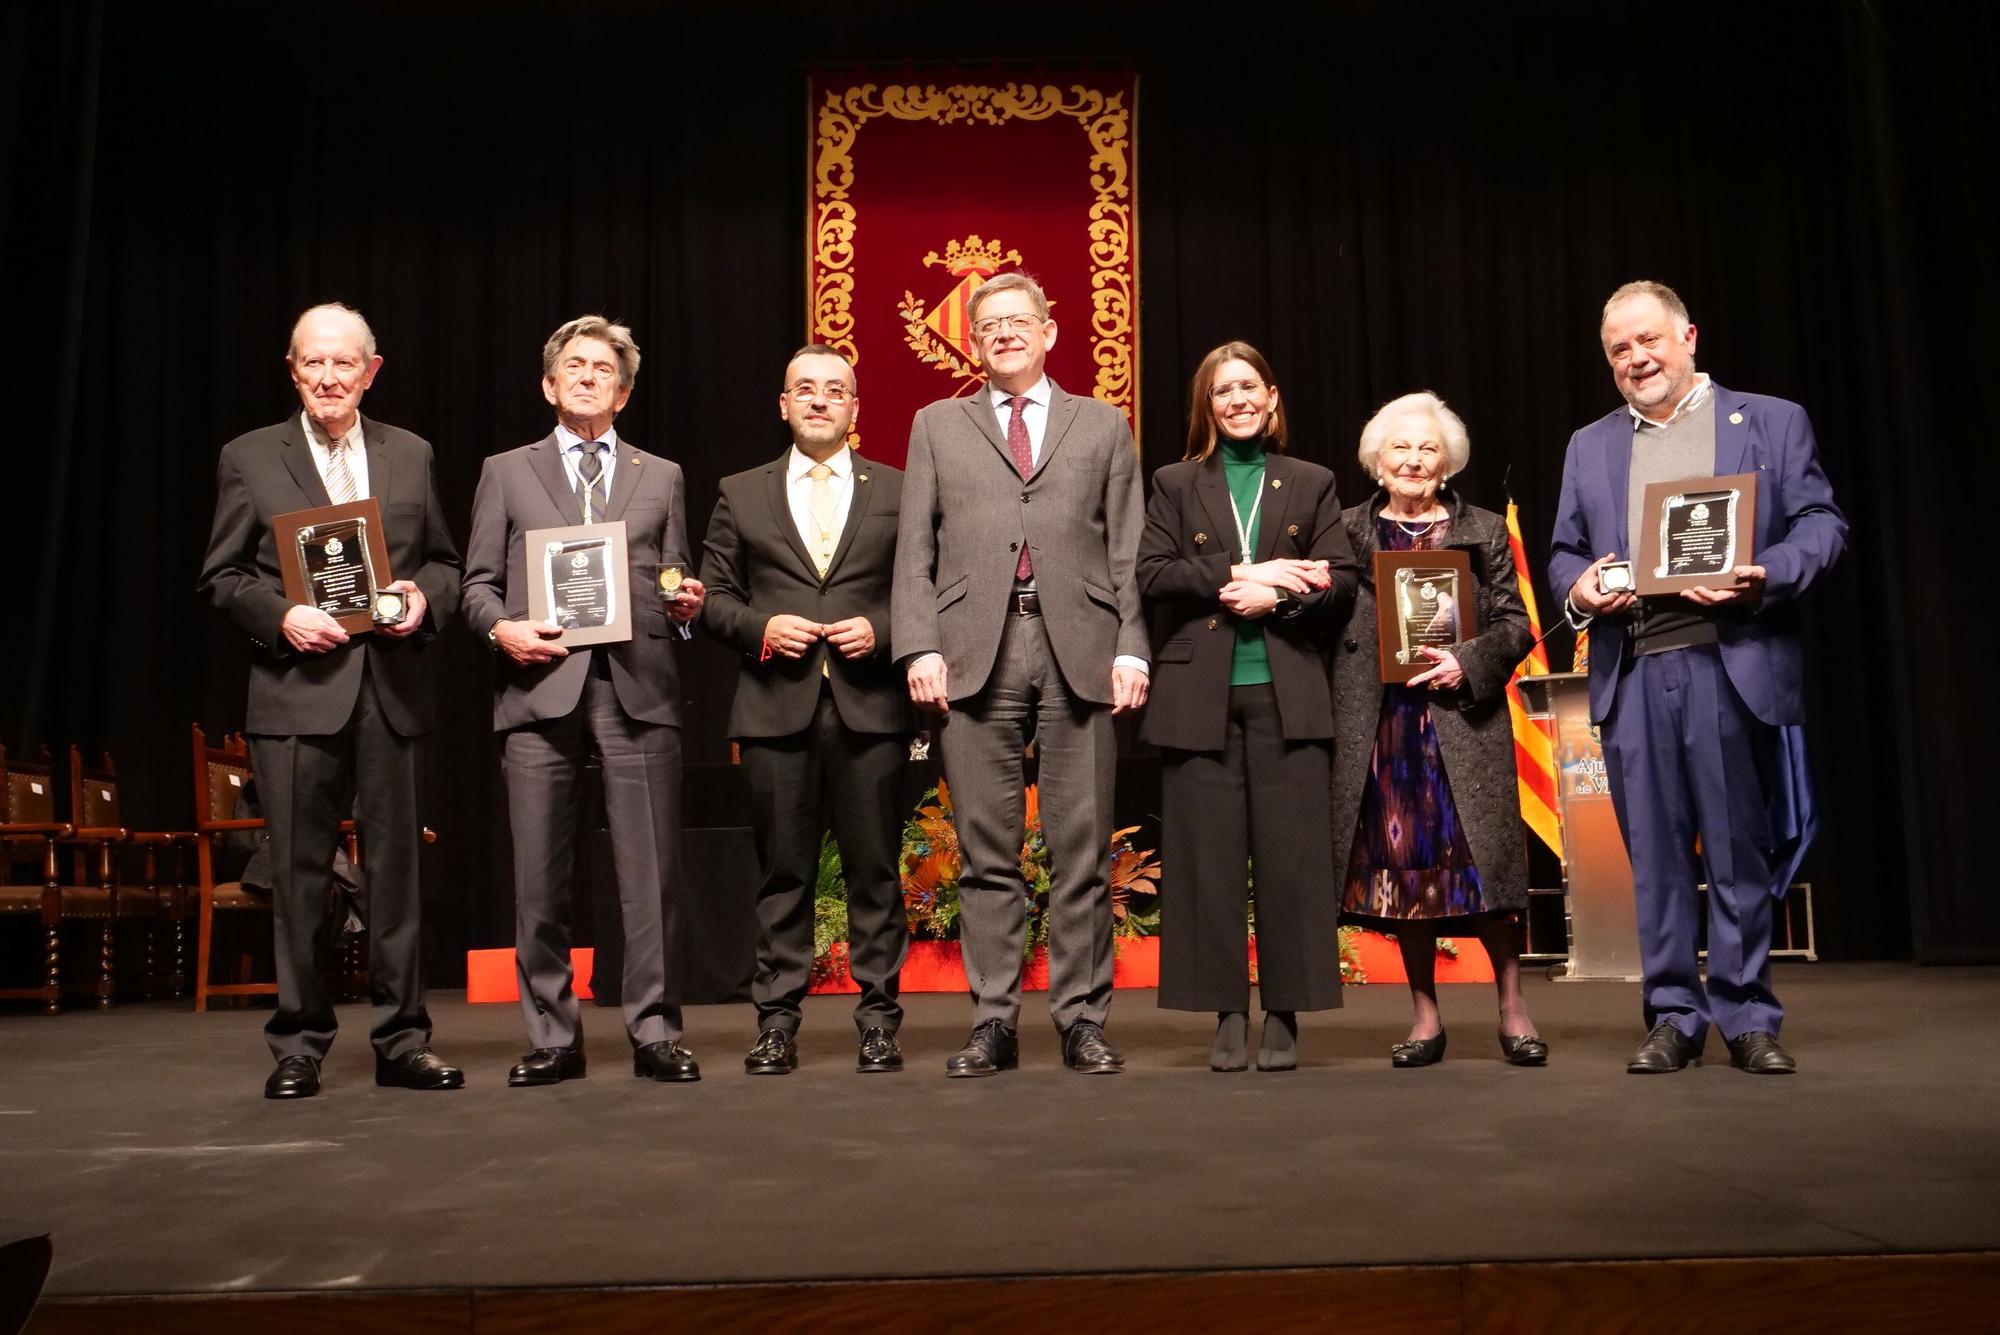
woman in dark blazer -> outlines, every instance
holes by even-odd
[[[1358,454],[1364,471],[1382,486],[1342,517],[1361,566],[1360,589],[1333,650],[1332,682],[1337,726],[1333,785],[1334,861],[1340,880],[1343,918],[1398,936],[1416,1013],[1408,1038],[1391,1049],[1395,1067],[1427,1066],[1443,1058],[1446,1039],[1434,990],[1435,942],[1440,935],[1478,935],[1494,966],[1500,1013],[1500,1048],[1513,1065],[1542,1065],[1547,1058],[1521,997],[1516,926],[1526,903],[1525,835],[1519,812],[1513,737],[1504,688],[1533,641],[1501,516],[1468,504],[1444,483],[1467,464],[1470,444],[1462,421],[1433,394],[1419,392],[1389,402],[1364,429]],[[1432,666],[1405,686],[1381,682],[1373,556],[1383,550],[1463,550],[1469,557],[1477,598],[1477,633],[1451,650],[1423,649]]]
[[[1322,641],[1354,595],[1356,567],[1329,469],[1284,455],[1288,432],[1277,387],[1265,358],[1248,344],[1231,341],[1209,352],[1193,376],[1187,456],[1156,473],[1136,568],[1153,626],[1151,692],[1140,734],[1163,751],[1162,1007],[1217,1012],[1212,1070],[1246,1069],[1249,990],[1245,918],[1250,881],[1255,880],[1261,1000],[1266,1010],[1258,1064],[1265,1071],[1296,1067],[1296,1012],[1341,1005],[1333,868],[1326,827],[1333,721]]]

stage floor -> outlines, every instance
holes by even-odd
[[[595,1065],[588,1080],[528,1091],[504,1088],[505,1070],[524,1047],[517,1008],[434,997],[438,1051],[468,1070],[468,1089],[443,1095],[375,1089],[362,1007],[346,1007],[322,1097],[292,1104],[263,1101],[262,1012],[159,1004],[47,1017],[10,1011],[0,1023],[0,1235],[54,1234],[53,1295],[597,1286],[1566,1259],[1820,1255],[2000,1249],[2000,1074],[1989,1024],[2000,1009],[2000,971],[1796,964],[1778,970],[1799,1076],[1761,1079],[1735,1071],[1712,1034],[1704,1067],[1665,1077],[1627,1077],[1622,1065],[1641,1034],[1634,986],[1531,982],[1529,1001],[1554,1054],[1547,1069],[1510,1069],[1498,1057],[1488,986],[1445,988],[1450,1055],[1430,1070],[1392,1071],[1386,1049],[1405,1032],[1408,994],[1393,984],[1349,989],[1346,1010],[1305,1018],[1297,1073],[1215,1075],[1205,1068],[1212,1018],[1157,1010],[1151,991],[1120,993],[1108,1031],[1130,1059],[1125,1076],[1085,1079],[1063,1071],[1040,995],[1028,998],[1021,1071],[982,1081],[946,1081],[940,1067],[969,1027],[963,997],[913,997],[902,1038],[910,1069],[898,1076],[854,1075],[848,997],[811,998],[796,1075],[751,1079],[740,1070],[754,1021],[749,1006],[691,1008],[687,1024],[705,1079],[677,1087],[633,1079],[615,1011],[586,1008]]]

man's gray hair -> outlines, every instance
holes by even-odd
[[[641,354],[630,328],[600,315],[587,315],[570,320],[555,331],[545,344],[542,356],[542,370],[545,378],[553,378],[564,350],[577,338],[596,338],[608,344],[617,356],[620,386],[629,387],[634,383],[640,366]]]
[[[1383,405],[1362,430],[1357,456],[1364,471],[1372,480],[1381,481],[1378,469],[1380,451],[1388,442],[1390,424],[1397,418],[1407,414],[1423,413],[1432,417],[1439,426],[1446,457],[1445,477],[1455,476],[1468,465],[1470,452],[1469,435],[1462,420],[1440,397],[1429,391],[1419,391],[1398,397]]]
[[[1021,271],[1012,271],[992,277],[976,289],[967,302],[967,325],[975,323],[980,306],[989,298],[1011,290],[1027,293],[1038,317],[1045,322],[1049,319],[1050,305],[1043,289],[1034,278]]]
[[[1600,332],[1607,321],[1613,307],[1629,299],[1642,296],[1651,296],[1658,300],[1672,320],[1676,338],[1684,338],[1691,321],[1687,307],[1681,298],[1669,285],[1653,280],[1636,280],[1624,284],[1615,290],[1605,302],[1600,320]]]
[[[317,315],[337,313],[351,317],[361,328],[364,357],[371,361],[377,354],[377,343],[371,327],[358,310],[342,302],[329,302],[312,306],[303,311],[295,321],[288,343],[287,360],[291,360],[296,351],[298,331],[309,319]]]

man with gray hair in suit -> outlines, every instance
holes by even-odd
[[[549,437],[486,460],[475,498],[466,569],[464,608],[469,626],[493,647],[497,662],[494,710],[514,838],[519,992],[533,1048],[509,1073],[510,1086],[544,1085],[584,1076],[586,1064],[570,963],[568,927],[578,780],[588,757],[600,760],[623,928],[624,971],[620,996],[637,1076],[665,1081],[697,1081],[700,1069],[683,1038],[677,980],[668,963],[678,956],[681,761],[678,665],[674,646],[700,611],[704,593],[698,580],[684,579],[674,594],[650,595],[660,565],[690,563],[682,472],[675,463],[637,449],[613,427],[632,392],[641,356],[630,330],[598,315],[564,323],[544,344],[542,390],[559,421]],[[531,530],[623,521],[627,533],[626,593],[632,598],[630,640],[569,649],[557,624],[528,620],[530,572],[524,537]]]
[[[1109,856],[1116,749],[1111,715],[1143,707],[1148,687],[1147,639],[1134,572],[1144,510],[1136,447],[1123,415],[1108,403],[1069,395],[1045,376],[1045,362],[1058,334],[1044,292],[1032,278],[1019,272],[1000,275],[974,291],[967,315],[987,384],[969,396],[929,404],[912,421],[892,596],[892,646],[917,707],[934,713],[962,856],[960,895],[963,953],[976,1013],[969,1043],[946,1063],[950,1077],[986,1076],[1016,1066],[1026,900],[1019,862],[1024,830],[1024,747],[1035,742],[1042,826],[1052,865],[1048,910],[1049,1001],[1067,1067],[1080,1073],[1117,1073],[1124,1061],[1103,1036],[1113,986]]]

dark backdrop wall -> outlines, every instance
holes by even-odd
[[[1155,5],[1017,6],[977,30],[916,5],[433,4],[12,6],[0,32],[0,285],[19,400],[6,467],[15,571],[0,742],[116,752],[135,823],[185,825],[187,724],[241,725],[245,647],[193,597],[221,442],[296,409],[280,360],[291,317],[310,302],[341,298],[368,313],[388,361],[365,409],[434,441],[444,502],[463,534],[481,458],[549,429],[537,382],[539,342],[563,318],[600,309],[634,324],[646,361],[620,431],[686,467],[698,534],[719,478],[783,447],[773,396],[783,361],[802,336],[807,63],[966,61],[1135,61],[1142,73],[1139,155],[1145,456],[1149,469],[1177,457],[1188,370],[1213,342],[1245,336],[1271,354],[1307,456],[1336,466],[1350,498],[1363,492],[1352,443],[1374,405],[1411,388],[1432,387],[1462,411],[1474,435],[1465,493],[1498,509],[1510,482],[1539,565],[1570,431],[1619,403],[1595,343],[1596,308],[1619,281],[1656,276],[1681,289],[1701,326],[1700,363],[1724,383],[1805,402],[1852,529],[1850,554],[1819,592],[1811,622],[1813,737],[1828,824],[1812,860],[1822,949],[1833,957],[2000,959],[2000,914],[1974,834],[1996,707],[1981,664],[1989,544],[1974,506],[1989,469],[1967,394],[1992,380],[1982,319],[1994,310],[1995,22],[1984,5],[1691,6],[1646,17],[1598,7],[1280,6],[1176,18]],[[438,648],[443,722],[429,750],[427,901],[437,978],[455,978],[459,951],[509,936],[486,651],[457,627]],[[729,656],[692,648],[690,763],[722,765]]]

